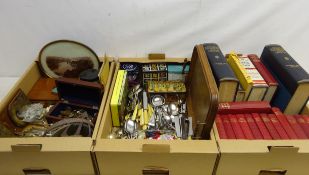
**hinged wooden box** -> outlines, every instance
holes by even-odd
[[[111,110],[109,104],[112,97],[112,91],[115,85],[117,73],[114,74],[109,94],[101,122],[95,145],[93,150],[96,156],[97,164],[99,168],[100,174],[112,175],[113,174],[130,174],[134,175],[139,174],[151,174],[190,175],[212,174],[218,154],[217,146],[212,132],[204,133],[210,139],[202,140],[174,140],[168,141],[164,140],[114,139],[107,139],[112,127],[112,123]],[[187,98],[188,114],[193,117],[193,122],[196,127],[196,131],[202,133],[206,130],[210,131],[212,127],[211,122],[205,122],[206,117],[210,119],[214,117],[217,107],[217,91],[214,79],[211,75],[209,64],[205,57],[205,53],[202,46],[196,46],[191,60],[191,66],[188,78]],[[116,73],[119,69],[119,62],[133,62],[144,63],[159,62],[182,63],[186,60],[183,58],[175,58],[159,59],[153,55],[148,58],[120,58],[116,66]]]
[[[96,109],[98,113],[97,121],[95,125],[93,133],[91,137],[22,137],[0,138],[0,174],[5,174],[7,175],[39,173],[44,174],[79,174],[83,175],[96,173],[96,169],[93,165],[94,156],[91,152],[97,133],[108,95],[108,92],[115,68],[114,63],[106,60],[101,68],[101,73],[100,75],[105,85],[102,99]],[[45,75],[40,71],[37,60],[30,65],[27,71],[23,74],[19,80],[2,101],[0,105],[0,121],[7,121],[8,114],[7,107],[19,89],[20,89],[26,94],[28,94],[36,82]],[[100,61],[102,65],[103,57]]]

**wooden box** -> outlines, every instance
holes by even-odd
[[[218,154],[217,146],[212,132],[207,134],[211,139],[203,140],[174,140],[170,141],[156,140],[110,139],[107,138],[112,128],[112,122],[110,106],[108,105],[111,99],[113,89],[115,85],[116,77],[116,72],[111,84],[111,88],[104,111],[95,145],[93,150],[95,154],[100,173],[104,175],[112,175],[127,174],[125,175],[150,174],[193,175],[212,174]],[[210,67],[208,61],[206,60],[202,46],[196,46],[191,61],[191,67],[195,70],[188,74],[189,80],[189,86],[187,100],[189,115],[193,117],[193,124],[195,118],[204,118],[215,115],[217,104],[217,93],[215,82],[211,74]],[[120,57],[119,62],[137,62],[141,63],[154,62],[175,62],[180,63],[186,60],[182,58],[175,59],[169,58],[163,60],[161,59],[132,58],[128,59]],[[205,125],[211,129],[212,125],[210,126],[204,121],[195,120],[195,125],[201,128]],[[117,63],[115,73],[119,68],[119,63]]]
[[[113,62],[105,61],[104,65],[101,69],[102,74],[101,74],[105,87],[104,86],[105,91],[99,109],[97,120],[92,137],[24,137],[0,138],[0,174],[10,175],[23,174],[66,174],[64,175],[74,174],[87,175],[96,173],[96,169],[93,163],[94,156],[91,152],[97,133],[108,95],[108,90],[113,76],[115,65]],[[38,64],[35,60],[3,100],[0,105],[0,119],[1,121],[5,120],[8,115],[7,107],[19,89],[28,94],[34,85],[43,75],[40,71]]]

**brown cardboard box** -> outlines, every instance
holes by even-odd
[[[90,174],[95,174],[96,170],[93,165],[93,155],[91,152],[94,141],[96,137],[108,94],[111,80],[114,72],[115,64],[106,60],[101,72],[104,73],[101,78],[105,85],[105,90],[99,111],[97,120],[92,137],[35,137],[27,138],[23,137],[5,138],[0,138],[0,174],[10,175],[35,173],[48,174],[48,173],[55,174],[63,174],[67,175],[72,174],[79,174],[83,175]],[[19,89],[23,90],[27,95],[35,83],[42,75],[39,69],[38,63],[35,60],[31,65],[27,71],[23,74],[19,80],[4,99],[0,105],[0,119],[7,116],[7,107],[10,102],[18,90]]]
[[[109,104],[116,79],[116,73],[115,74],[111,86],[111,88],[105,108],[94,148],[97,164],[99,168],[100,174],[112,175],[127,174],[125,175],[150,174],[155,174],[186,175],[191,175],[212,174],[218,154],[217,146],[212,131],[209,140],[175,140],[171,141],[153,140],[108,139],[107,137],[111,130],[112,126],[111,112]],[[192,118],[207,117],[203,115],[214,115],[215,111],[214,108],[217,108],[217,96],[218,92],[215,89],[215,83],[213,77],[208,76],[210,72],[205,73],[205,66],[210,68],[208,63],[201,53],[202,46],[198,46],[194,56],[198,57],[195,63],[191,62],[191,67],[193,63],[200,66],[194,68],[196,69],[191,82],[196,86],[192,86],[192,92],[187,98],[189,113]],[[147,58],[120,58],[118,62],[138,62],[142,63],[151,62],[184,62],[185,59],[181,58],[176,59],[168,58],[164,60]],[[205,122],[196,121],[196,125],[200,125],[205,124]],[[119,69],[119,63],[117,63],[115,72]],[[192,106],[192,100],[199,105]]]
[[[309,165],[308,167],[309,157],[309,140],[240,140],[220,139],[216,126],[214,124],[214,131],[215,137],[217,141],[220,152],[220,157],[217,164],[216,173],[218,175],[264,175],[268,174],[281,175],[307,175],[309,171]]]

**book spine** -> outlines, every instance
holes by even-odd
[[[261,118],[265,125],[271,136],[274,140],[278,140],[282,138],[280,136],[279,134],[271,121],[267,114],[263,113],[259,115],[261,116]]]
[[[228,56],[227,61],[233,70],[236,75],[236,76],[239,80],[240,83],[244,89],[245,90],[247,91],[248,87],[249,89],[250,84],[253,84],[253,80],[251,78],[247,73],[245,69],[240,63],[238,59],[237,54],[233,53],[230,53]]]
[[[215,120],[218,132],[220,139],[226,139],[228,138],[223,125],[223,122],[220,115],[217,115]]]
[[[309,128],[309,116],[307,115],[302,115],[303,119],[304,117],[305,123],[307,128]],[[309,138],[309,137],[308,136],[308,138]]]
[[[268,114],[268,116],[273,125],[278,133],[281,139],[286,139],[284,140],[290,139],[285,131],[283,127],[278,120],[275,114]]]
[[[245,139],[245,136],[238,122],[236,115],[228,114],[228,117],[230,121],[231,125],[236,137],[236,139]]]
[[[294,93],[298,86],[298,82],[300,81],[304,81],[304,80],[308,81],[309,77],[308,73],[279,45],[273,44],[265,46],[263,51],[261,57],[262,62],[269,67],[272,71],[283,84],[285,84],[289,92],[292,94]]]
[[[245,117],[250,128],[254,137],[254,139],[263,139],[263,137],[260,131],[260,129],[259,129],[251,115],[252,114],[245,114]]]
[[[293,115],[286,115],[287,119],[294,131],[298,137],[298,139],[306,139],[308,138],[305,133],[301,127],[297,122]]]
[[[253,134],[245,118],[245,115],[243,114],[237,114],[236,116],[239,124],[244,134],[246,139],[253,140],[254,138]]]
[[[254,54],[249,54],[248,57],[264,79],[266,83],[267,83],[270,88],[267,91],[265,95],[263,100],[267,101],[271,101],[277,89],[278,85],[277,81],[275,79],[269,71],[258,57],[258,56]]]
[[[120,69],[117,73],[116,81],[115,84],[110,105],[111,109],[112,119],[113,126],[118,127],[120,126],[120,120],[118,111],[118,102],[121,83],[121,79],[123,78],[123,71],[121,70]]]
[[[207,43],[203,44],[207,58],[208,58],[209,62],[219,87],[220,81],[226,79],[238,82],[238,80],[235,75],[233,71],[227,62],[227,61],[222,52],[217,44],[213,43]]]
[[[290,139],[296,139],[298,138],[296,134],[292,128],[285,115],[281,112],[279,108],[273,107],[272,110],[273,112],[276,116],[278,120],[281,124],[286,132]]]
[[[304,117],[301,116],[303,115],[294,115],[295,118],[298,123],[301,127],[305,133],[307,137],[308,139],[309,137],[309,128],[304,118]]]
[[[251,61],[252,63],[256,68],[263,78],[268,85],[273,85],[277,86],[278,84],[274,77],[272,75],[262,62],[258,57],[257,55],[253,54],[249,54],[248,57]]]
[[[236,137],[232,127],[229,119],[227,115],[221,115],[224,128],[224,129],[226,132],[227,138],[230,139],[236,139]]]
[[[273,139],[272,138],[267,128],[261,118],[259,114],[257,113],[253,113],[252,116],[256,123],[264,139],[269,140]]]
[[[246,102],[231,102],[219,103],[218,109],[218,113],[221,114],[225,114],[250,113],[268,113],[272,112],[272,109],[268,101],[248,101]]]

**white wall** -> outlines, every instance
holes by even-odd
[[[190,56],[194,45],[198,43],[209,42],[217,42],[225,53],[232,50],[244,53],[255,53],[260,55],[265,44],[276,43],[280,44],[309,72],[308,50],[309,32],[309,1],[305,0],[208,0],[87,0],[0,0],[0,76],[19,76],[37,55],[43,45],[53,40],[62,39],[77,40],[91,47],[100,55],[107,54],[113,56],[142,56],[150,52],[164,52],[169,56],[177,57]]]

